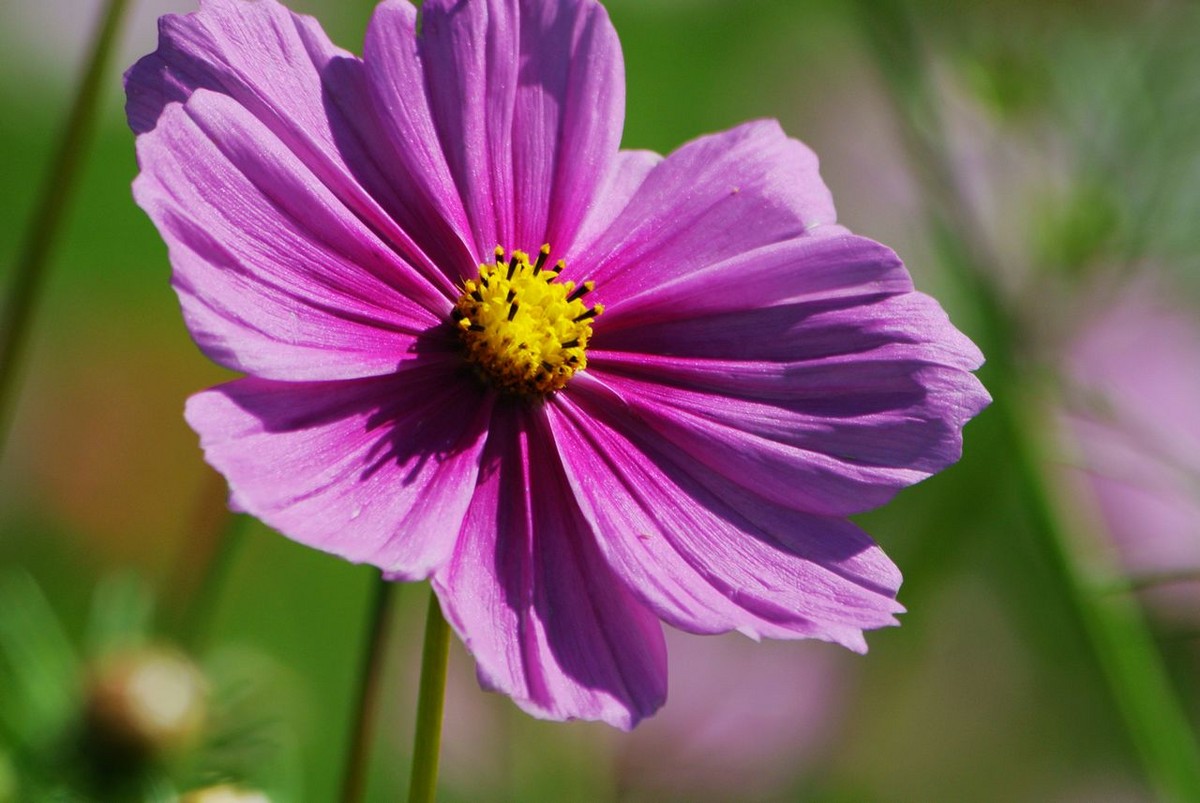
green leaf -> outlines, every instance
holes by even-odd
[[[154,607],[154,601],[146,585],[133,573],[121,573],[108,576],[97,585],[90,615],[87,634],[88,654],[92,657],[102,656],[116,650],[129,649],[144,645],[149,630]]]
[[[35,581],[25,572],[13,572],[0,577],[0,666],[4,670],[6,682],[0,685],[0,721],[10,730],[15,743],[28,747],[40,745],[53,738],[72,715],[78,703],[80,667],[78,659],[57,617]]]

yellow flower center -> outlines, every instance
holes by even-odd
[[[503,393],[532,398],[543,398],[564,387],[574,373],[586,367],[586,347],[592,333],[592,320],[603,312],[603,305],[587,306],[581,298],[594,289],[594,282],[587,281],[577,287],[573,281],[558,282],[565,262],[546,267],[551,247],[543,244],[534,261],[519,249],[506,259],[504,247],[496,246],[494,263],[479,266],[479,279],[466,281],[453,313],[469,359],[482,379]]]

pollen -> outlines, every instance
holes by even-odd
[[[563,388],[576,371],[586,368],[586,350],[594,319],[604,311],[601,304],[590,306],[583,300],[594,288],[594,282],[559,281],[566,264],[562,261],[547,266],[551,248],[544,244],[534,258],[517,249],[507,256],[504,247],[495,248],[494,263],[481,265],[478,278],[465,281],[453,313],[468,359],[482,380],[503,393],[528,398],[544,398]]]

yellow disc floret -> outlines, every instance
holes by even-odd
[[[592,320],[603,311],[603,305],[588,306],[581,299],[595,287],[591,280],[576,286],[573,281],[558,282],[565,265],[561,260],[547,268],[550,246],[544,244],[533,262],[527,253],[515,250],[506,260],[504,247],[496,247],[494,263],[480,266],[478,279],[465,281],[462,294],[455,305],[454,315],[469,359],[483,380],[503,393],[534,398],[545,397],[564,387],[573,374],[586,366],[586,348],[592,333]]]

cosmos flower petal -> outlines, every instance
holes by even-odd
[[[426,185],[411,180],[377,117],[360,61],[332,44],[314,19],[293,13],[274,0],[203,0],[200,11],[185,15],[167,15],[160,19],[158,51],[141,59],[126,75],[127,115],[131,126],[138,135],[155,129],[168,105],[185,102],[199,89],[226,95],[241,105],[308,166],[309,170],[397,251],[449,295],[454,283],[439,267],[469,258],[468,248],[421,189]]]
[[[569,264],[580,262],[587,265],[586,246],[608,230],[612,223],[625,209],[649,174],[665,158],[658,154],[645,150],[621,150],[596,196],[594,204],[577,234],[574,247],[567,249]]]
[[[370,562],[396,578],[424,579],[447,559],[474,489],[490,408],[489,401],[464,382],[454,362],[437,361],[387,377],[334,382],[282,383],[255,378],[237,380],[190,397],[186,410],[187,422],[199,433],[207,461],[230,481],[238,507],[303,543],[357,562]]]
[[[748,303],[742,311],[674,322],[661,328],[647,316],[642,325],[595,338],[597,343],[625,348],[589,352],[589,373],[622,398],[628,414],[651,425],[662,439],[684,455],[776,502],[820,515],[845,516],[879,507],[900,490],[955,462],[961,454],[963,425],[989,403],[989,396],[969,370],[978,365],[978,351],[955,330],[934,300],[916,293],[890,296],[866,293],[858,297],[838,287],[832,298],[773,307]],[[785,301],[790,289],[784,281],[780,292]],[[669,330],[669,344],[657,335]]]
[[[816,157],[807,147],[785,135],[776,121],[750,122],[722,133],[705,136],[688,143],[657,164],[604,234],[576,251],[575,264],[604,291],[604,301],[631,297],[650,283],[664,282],[750,250],[793,238],[837,221],[828,189],[820,179]]]
[[[157,129],[138,138],[138,154],[142,171],[135,183],[135,196],[166,238],[175,271],[174,281],[190,331],[204,352],[222,365],[266,378],[299,380],[345,378],[388,373],[414,352],[419,334],[442,322],[450,303],[388,248],[309,173],[296,156],[230,97],[200,90],[183,106],[174,104],[165,111]]]
[[[541,718],[601,720],[627,730],[660,707],[666,695],[666,656],[661,627],[656,617],[633,597],[609,569],[586,522],[581,518],[544,429],[532,420],[537,413],[499,408],[492,424],[478,485],[452,560],[433,577],[446,616],[477,660],[479,678],[484,687],[508,694],[526,711]]]
[[[364,46],[364,68],[369,89],[370,105],[378,115],[389,142],[395,143],[389,159],[406,175],[405,185],[425,199],[424,207],[435,212],[422,221],[423,227],[448,231],[445,236],[457,239],[470,231],[465,210],[437,133],[425,87],[425,71],[417,49],[418,10],[408,0],[388,0],[377,7],[368,26]],[[468,235],[466,252],[443,263],[441,268],[456,279],[467,275],[477,267],[473,238]]]
[[[326,145],[333,144],[329,118],[322,100],[321,73],[333,59],[350,55],[332,44],[313,18],[295,14],[273,0],[249,3],[238,0],[203,0],[201,10],[192,14],[163,16],[159,21],[159,49],[137,62],[126,74],[126,112],[131,127],[137,135],[154,129],[168,104],[185,102],[197,88],[225,93],[247,106],[279,133],[306,131]]]
[[[860,652],[867,648],[861,631],[896,624],[894,615],[903,609],[894,599],[901,580],[898,570],[866,534],[848,521],[795,511],[752,494],[699,464],[676,464],[659,450],[655,436],[629,420],[613,421],[613,405],[621,403],[586,380],[574,383],[572,393],[559,395],[547,411],[564,468],[583,514],[598,535],[596,540],[612,568],[630,589],[668,623],[694,633],[716,633],[735,629],[753,637],[812,638],[833,641]]]
[[[744,388],[725,395],[592,372],[625,400],[629,413],[650,425],[676,460],[694,460],[777,503],[819,515],[846,516],[873,509],[889,501],[899,490],[922,480],[961,457],[961,426],[987,403],[971,375],[942,367],[892,361],[852,361],[811,370],[804,366],[775,366],[783,376],[768,398],[755,398]],[[843,405],[838,415],[829,414],[831,404]]]
[[[533,250],[545,241],[564,249],[573,239],[617,153],[624,118],[624,69],[619,44],[603,7],[594,0],[565,0],[551,4],[537,0],[428,0],[423,4],[420,54],[425,67],[426,90],[440,142],[469,216],[478,254],[487,256],[495,245]]]
[[[784,362],[827,364],[857,356],[904,357],[970,371],[979,367],[984,359],[976,346],[954,327],[937,301],[920,292],[901,294],[817,299],[776,306],[751,307],[660,322],[644,319],[639,326],[598,332],[588,356],[617,354],[678,357],[682,359],[779,363]]]
[[[850,234],[837,225],[819,227],[814,233],[746,250],[723,260],[698,266],[695,270],[664,275],[649,272],[627,294],[607,305],[603,326],[592,346],[603,349],[603,338],[620,329],[720,313],[827,300],[855,300],[864,304],[885,296],[912,292],[911,276],[893,251],[871,240]]]

